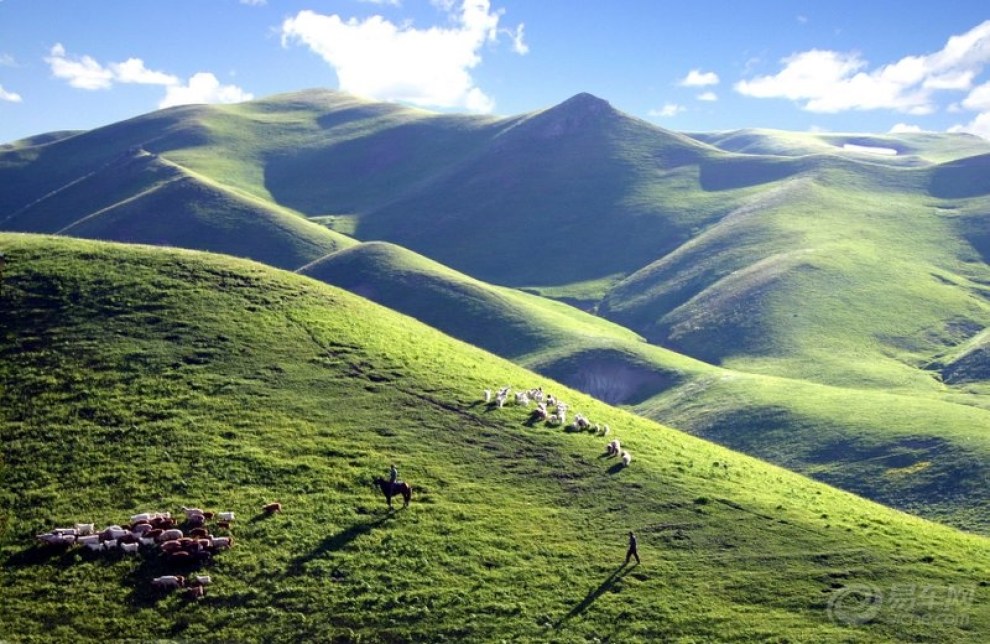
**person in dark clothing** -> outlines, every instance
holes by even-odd
[[[398,471],[395,465],[393,463],[390,468],[390,483],[396,483],[398,479]]]
[[[629,564],[631,558],[635,557],[636,563],[639,564],[640,560],[638,553],[637,544],[637,539],[634,533],[630,531],[629,534],[629,544],[625,564]]]

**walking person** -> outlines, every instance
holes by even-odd
[[[638,554],[637,539],[634,533],[630,530],[629,535],[629,544],[625,562],[627,566],[631,558],[635,557],[637,565],[640,564],[640,559]]]

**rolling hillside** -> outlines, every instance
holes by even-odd
[[[308,90],[236,105],[176,107],[86,132],[42,135],[0,147],[0,229],[185,247],[251,258],[341,285],[595,396],[894,505],[979,531],[987,530],[986,448],[990,355],[985,346],[990,320],[990,185],[986,169],[990,144],[968,135],[797,133],[757,130],[685,135],[624,115],[602,99],[584,93],[542,111],[502,118],[436,114],[323,90]],[[575,304],[595,318],[547,299]]]
[[[2,234],[0,249],[9,259],[0,293],[0,430],[3,447],[0,637],[13,640],[49,638],[267,640],[707,640],[984,641],[990,628],[986,610],[990,564],[987,540],[904,515],[611,407],[341,290],[258,264],[215,255],[28,235]],[[198,603],[148,590],[150,578],[171,569],[154,555],[93,556],[32,545],[33,534],[75,521],[118,522],[137,512],[187,505],[237,511],[236,545],[202,569],[214,579]],[[608,423],[634,458],[627,469],[602,456],[602,438],[525,423],[527,411],[511,406],[495,410],[479,400],[481,389],[504,385],[550,389],[595,421]],[[369,481],[394,461],[415,490],[411,507],[390,514]],[[622,568],[627,530],[638,532],[642,565]],[[284,512],[266,518],[259,507],[276,498]],[[923,601],[904,603],[904,590],[924,587]]]
[[[590,314],[519,291],[485,284],[402,248],[371,241],[322,258],[298,272],[359,294],[609,403],[623,405],[643,415],[768,460],[886,504],[973,531],[990,534],[990,426],[990,410],[980,407],[978,395],[930,390],[924,395],[830,386],[715,367],[645,342],[642,338]],[[988,374],[980,369],[987,361],[985,339],[945,359],[946,381],[973,387]]]

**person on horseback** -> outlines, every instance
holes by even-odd
[[[394,463],[390,467],[390,475],[389,482],[394,485],[398,480],[398,471]]]

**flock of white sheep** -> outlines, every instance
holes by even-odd
[[[229,530],[235,518],[235,512],[211,512],[196,508],[181,508],[185,518],[180,524],[169,512],[149,512],[132,515],[126,527],[115,524],[99,529],[92,523],[75,523],[73,527],[56,528],[49,532],[36,535],[37,541],[46,546],[67,548],[77,546],[96,553],[121,553],[129,555],[159,556],[168,565],[206,563],[217,553],[233,546],[235,537],[228,535],[220,536],[212,535],[207,523],[214,522],[217,528]],[[166,591],[185,587],[187,599],[201,599],[205,594],[205,587],[212,582],[209,575],[197,575],[187,578],[181,575],[165,575],[151,580],[150,584],[153,589]],[[281,503],[269,503],[262,508],[268,514],[281,511]]]
[[[495,390],[486,388],[483,393],[484,402],[491,407],[500,409],[511,403],[517,406],[529,408],[530,403],[535,403],[535,407],[530,413],[530,420],[542,422],[551,427],[564,426],[575,431],[587,431],[599,436],[607,436],[610,432],[609,426],[595,423],[582,414],[575,414],[573,422],[568,426],[567,421],[568,407],[566,403],[551,394],[545,393],[541,387],[513,392],[510,386],[505,386]],[[606,446],[606,451],[609,456],[619,456],[624,467],[628,466],[632,459],[630,452],[623,450],[618,439],[613,439]]]

